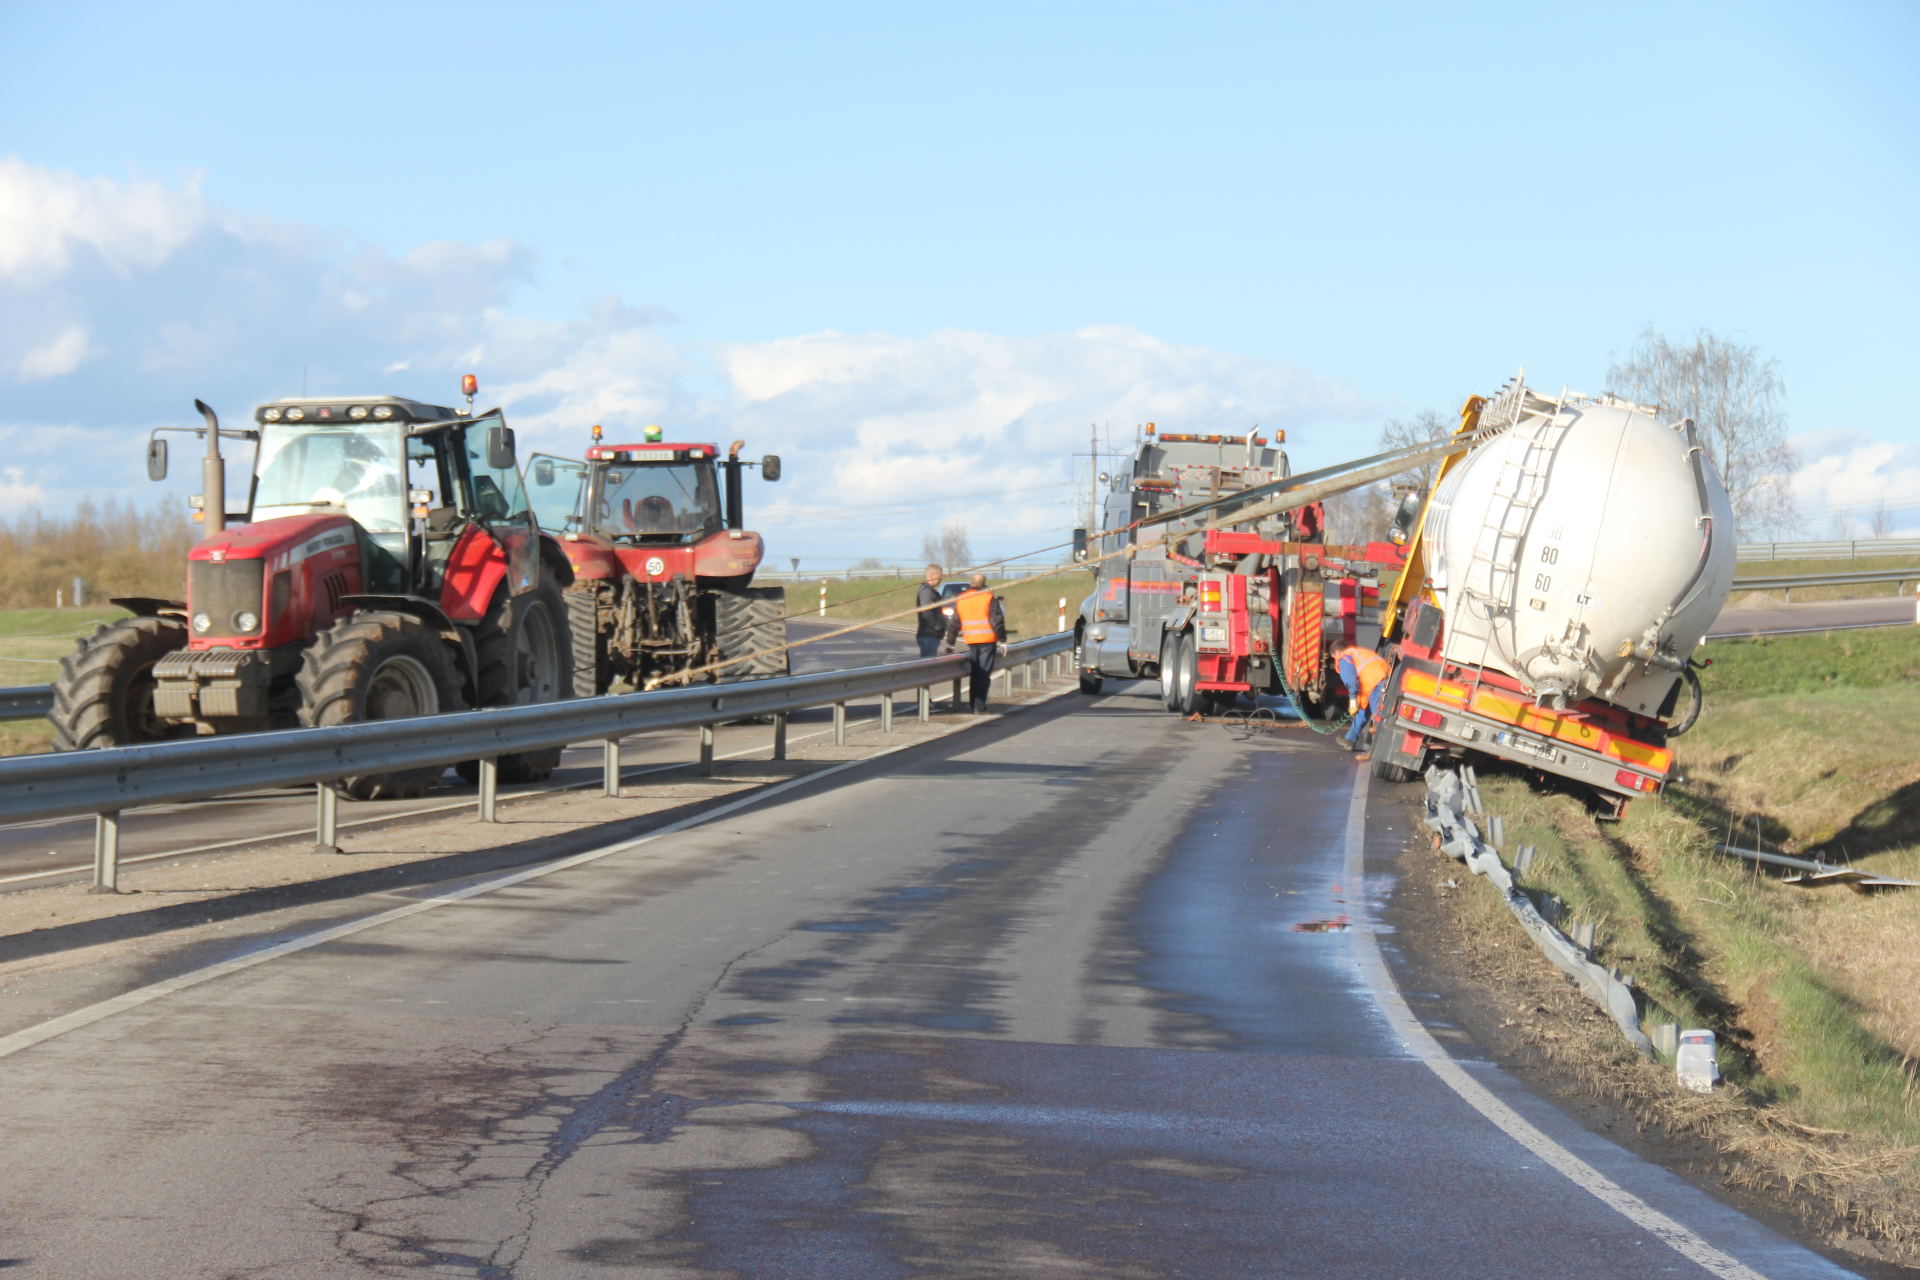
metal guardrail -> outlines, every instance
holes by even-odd
[[[0,721],[38,718],[46,715],[52,710],[53,698],[51,685],[34,686],[0,687]]]
[[[700,768],[712,771],[715,725],[736,719],[774,718],[773,758],[785,758],[787,716],[796,710],[833,705],[836,743],[844,743],[847,703],[879,697],[882,731],[892,731],[893,694],[917,689],[920,718],[930,714],[931,686],[964,678],[969,659],[958,654],[841,671],[321,728],[296,729],[0,759],[0,821],[25,821],[86,814],[96,815],[95,886],[116,889],[120,813],[134,807],[205,799],[248,790],[309,785],[317,786],[316,845],[326,851],[336,847],[338,795],[329,784],[344,777],[480,759],[479,817],[495,820],[498,756],[598,740],[603,744],[603,784],[607,794],[620,794],[620,739],[637,733],[696,727],[701,730]],[[1030,664],[1045,660],[1052,668],[1073,646],[1071,633],[1057,633],[1009,645],[1001,669],[1030,683]]]
[[[1920,566],[1899,569],[1775,576],[1734,577],[1732,591],[1755,590],[1783,590],[1790,601],[1792,589],[1818,586],[1890,582],[1899,583],[1910,581],[1920,583]]]
[[[1920,539],[1860,539],[1844,540],[1742,543],[1737,546],[1737,560],[1744,561],[1829,559],[1853,559],[1892,555],[1907,555],[1920,556]]]

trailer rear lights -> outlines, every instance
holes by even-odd
[[[1660,783],[1657,779],[1625,770],[1618,770],[1614,781],[1620,786],[1640,792],[1651,792],[1658,789]]]
[[[1446,718],[1440,713],[1432,709],[1413,706],[1402,702],[1399,708],[1399,714],[1401,718],[1412,721],[1425,727],[1437,729],[1444,728]]]

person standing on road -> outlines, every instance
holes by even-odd
[[[943,638],[949,629],[949,619],[941,586],[944,574],[940,565],[930,564],[926,566],[923,585],[918,590],[916,604],[920,611],[916,617],[916,636],[920,658],[936,656]]]
[[[1364,734],[1370,722],[1377,721],[1391,667],[1376,651],[1358,646],[1350,646],[1336,652],[1336,669],[1347,690],[1353,710],[1352,721],[1344,739],[1350,750],[1357,753],[1364,751]]]
[[[987,589],[985,574],[977,573],[970,578],[969,589],[954,599],[952,620],[946,637],[950,645],[957,639],[967,645],[971,661],[969,693],[971,710],[976,714],[986,710],[992,671],[1004,645],[1006,633],[1002,603],[995,593]]]

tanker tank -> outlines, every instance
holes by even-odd
[[[1612,397],[1541,397],[1516,381],[1483,410],[1480,426],[1504,428],[1453,466],[1430,500],[1423,533],[1433,551],[1429,584],[1447,620],[1446,658],[1502,671],[1528,686],[1537,704],[1554,708],[1592,697],[1649,717],[1669,709],[1685,663],[1722,607],[1733,580],[1736,546],[1730,506],[1723,484],[1699,445],[1693,421],[1663,422],[1655,411]]]

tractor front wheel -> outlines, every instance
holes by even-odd
[[[183,621],[170,617],[133,617],[102,625],[61,662],[61,674],[53,686],[54,706],[48,717],[55,729],[55,748],[64,750],[139,744],[193,733],[190,726],[174,726],[156,716],[154,708],[154,668],[161,658],[184,647],[187,635]]]
[[[526,705],[566,700],[573,696],[574,651],[568,621],[569,610],[558,586],[545,581],[530,591],[497,604],[479,624],[475,636],[478,653],[477,705],[484,707]],[[550,776],[559,763],[561,747],[506,754],[498,758],[499,780],[517,783],[540,781]],[[469,783],[479,779],[479,761],[458,762],[455,770]]]
[[[446,643],[436,631],[410,615],[392,612],[367,612],[347,617],[319,634],[304,656],[297,682],[301,697],[300,718],[302,726],[317,727],[437,714],[461,709],[460,681]],[[409,798],[421,794],[438,781],[443,765],[387,773],[349,776],[333,784],[342,795],[357,800]]]

